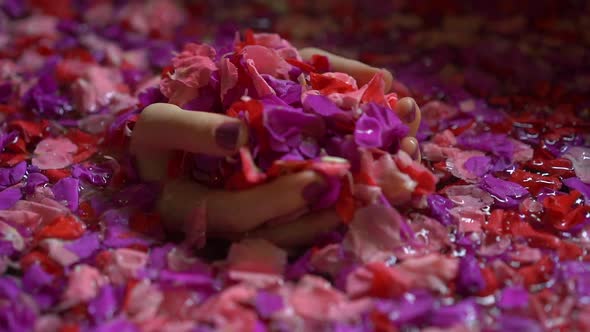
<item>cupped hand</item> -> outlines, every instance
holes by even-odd
[[[206,233],[208,237],[221,237],[231,239],[239,239],[245,237],[261,237],[280,246],[290,248],[307,245],[319,235],[328,231],[339,225],[340,221],[335,211],[330,209],[308,213],[310,207],[327,189],[322,176],[311,171],[307,171],[280,177],[271,182],[241,191],[228,191],[208,188],[186,178],[167,179],[167,166],[173,151],[181,151],[218,156],[233,156],[248,140],[248,131],[244,123],[237,119],[214,113],[184,110],[175,105],[158,103],[144,109],[135,125],[131,138],[130,151],[136,158],[141,178],[147,181],[160,181],[164,186],[157,208],[170,229],[188,233],[187,237],[195,237],[194,232]],[[320,54],[328,57],[333,71],[344,72],[355,78],[360,85],[367,83],[375,74],[382,71],[387,91],[391,88],[393,78],[389,71],[372,67],[360,62],[344,58],[318,49],[307,48],[300,51],[301,56],[308,61],[313,54]],[[420,156],[418,142],[414,137],[420,122],[420,110],[412,98],[403,98],[398,101],[395,110],[410,128],[409,136],[402,140],[401,148],[416,159]],[[268,221],[287,218],[292,221],[285,223],[268,223]]]

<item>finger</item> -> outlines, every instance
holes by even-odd
[[[415,137],[419,128],[420,123],[421,119],[421,113],[420,109],[416,103],[413,98],[406,97],[397,101],[395,107],[395,111],[401,120],[409,127],[409,131],[408,136]]]
[[[198,206],[205,204],[207,212],[207,233],[220,236],[224,233],[238,233],[250,231],[258,227],[266,221],[301,210],[317,200],[326,191],[325,182],[321,176],[310,171],[285,176],[251,189],[240,191],[210,191],[206,188],[190,181],[182,180],[171,181],[166,184],[158,206],[161,214],[170,219],[169,225],[177,229],[186,229],[184,223]]]
[[[419,162],[421,161],[421,155],[419,147],[419,144],[416,138],[412,137],[406,137],[402,140],[401,145],[401,149],[404,151],[415,160]]]
[[[168,172],[168,161],[170,157],[170,152],[159,150],[154,150],[147,148],[136,148],[135,153],[135,159],[140,178],[145,181],[152,181],[156,182],[164,180]]]
[[[256,228],[267,221],[296,212],[316,202],[328,189],[323,178],[315,172],[308,171],[281,177],[271,182],[245,191],[227,192],[221,192],[210,195],[207,200],[208,212],[208,221],[213,225],[210,227],[220,227],[220,231],[246,232]]]
[[[310,245],[321,235],[334,229],[341,224],[341,219],[333,209],[324,210],[309,214],[289,223],[260,228],[250,233],[248,237],[262,238],[267,240],[280,247],[287,248],[295,248]]]
[[[247,130],[245,125],[237,119],[218,114],[184,110],[172,104],[157,103],[151,105],[144,109],[135,125],[132,135],[130,148],[132,153],[143,148],[147,148],[151,150],[180,150],[188,152],[222,156],[234,154],[238,148],[247,142]]]
[[[393,81],[393,77],[390,71],[370,66],[359,61],[350,59],[337,55],[328,52],[317,48],[302,48],[299,52],[303,59],[309,61],[314,54],[322,55],[327,57],[331,66],[331,70],[346,73],[352,76],[357,82],[361,86],[368,83],[372,79],[374,75],[380,72],[383,73],[383,77],[385,82],[385,92],[390,91]]]

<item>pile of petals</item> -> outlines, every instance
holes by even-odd
[[[566,11],[561,19],[549,5],[538,5],[533,20],[503,7],[501,20],[484,20],[482,14],[467,15],[447,2],[433,2],[432,7],[393,5],[378,1],[352,6],[321,0],[324,7],[351,18],[338,23],[314,20],[296,3],[268,7],[244,2],[179,5],[167,0],[131,1],[2,1],[0,7],[0,331],[108,332],[113,331],[499,331],[590,330],[590,265],[587,254],[590,247],[590,102],[582,87],[590,83],[590,72],[582,67],[589,23]],[[173,159],[171,174],[190,170],[196,181],[233,191],[254,186],[286,173],[312,169],[325,176],[331,189],[315,208],[334,206],[345,223],[293,258],[267,241],[253,239],[196,251],[164,237],[161,217],[153,210],[160,190],[156,184],[141,182],[125,148],[141,109],[154,102],[172,102],[186,109],[216,112],[243,119],[250,130],[250,142],[235,157],[219,159],[201,155]],[[384,94],[380,75],[361,87],[348,75],[332,72],[324,57],[303,61],[290,43],[273,33],[235,35],[240,22],[248,27],[274,29],[291,38],[356,52],[363,61],[395,70],[393,93]],[[409,131],[392,111],[398,99],[412,95],[422,107],[423,124],[419,131],[423,160],[420,165],[399,149],[399,141]],[[499,14],[482,3],[469,10]]]
[[[238,158],[216,158],[208,155],[180,154],[169,166],[169,174],[180,174],[189,170],[194,179],[210,186],[221,186],[230,190],[245,189],[271,180],[280,175],[311,169],[323,175],[331,189],[315,204],[315,209],[336,205],[343,221],[351,221],[357,208],[385,201],[389,205],[403,205],[426,206],[426,194],[434,192],[436,179],[430,171],[399,149],[401,140],[408,135],[409,129],[398,117],[394,111],[397,100],[396,93],[384,94],[385,82],[380,72],[367,83],[359,88],[354,78],[345,73],[330,72],[328,58],[318,55],[312,57],[311,63],[303,62],[296,49],[278,35],[266,33],[257,34],[247,31],[244,40],[237,39],[233,44],[234,51],[218,57],[215,49],[208,45],[189,43],[172,60],[172,65],[163,72],[159,90],[167,101],[187,110],[203,110],[220,113],[241,119],[249,126],[249,144],[241,149]]]

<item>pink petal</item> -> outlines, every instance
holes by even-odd
[[[79,257],[74,253],[63,247],[63,241],[56,239],[46,239],[40,243],[40,246],[45,249],[48,253],[49,257],[56,261],[61,265],[65,267],[69,266],[79,261]]]
[[[235,86],[238,80],[238,71],[235,65],[228,60],[230,59],[225,58],[221,60],[220,69],[221,74],[220,85],[221,90],[220,94],[222,101],[227,91]]]
[[[142,321],[150,319],[156,315],[163,300],[164,296],[157,287],[151,284],[149,280],[143,280],[134,287],[130,293],[126,303],[126,312],[128,316],[137,321]]]
[[[81,302],[86,302],[92,299],[96,296],[98,291],[107,281],[105,277],[101,275],[99,271],[92,267],[85,264],[77,265],[72,271],[69,278],[69,282],[66,290],[64,294],[65,301],[70,304],[77,304]]]
[[[173,74],[169,76],[171,79],[179,81],[192,88],[198,88],[206,86],[209,82],[211,74],[218,69],[213,60],[215,57],[216,52],[213,48],[207,45],[200,45],[192,43],[188,43],[182,52],[172,59],[172,63],[175,70]]]
[[[415,234],[415,239],[420,245],[416,250],[418,251],[437,252],[446,247],[451,247],[451,242],[448,236],[449,232],[446,227],[436,220],[433,219],[421,214],[411,214],[411,221],[410,225]]]
[[[510,138],[509,139],[512,143],[514,146],[514,161],[523,163],[528,161],[532,159],[534,154],[533,150],[529,145],[522,142],[521,141]]]
[[[225,331],[254,331],[254,327],[256,326],[257,316],[253,310],[244,306],[243,303],[251,303],[256,295],[256,289],[247,286],[238,284],[225,289],[221,292],[208,299],[205,303],[195,310],[192,317],[200,321],[207,322],[214,324],[216,330]]]
[[[493,204],[494,200],[489,193],[483,190],[476,185],[455,185],[453,186],[449,186],[444,188],[440,193],[446,194],[448,198],[456,204],[461,205],[472,205],[481,208]]]
[[[148,257],[146,253],[132,249],[123,248],[117,249],[113,252],[111,263],[106,267],[105,273],[110,277],[112,282],[116,284],[123,284],[129,278],[136,278],[140,270],[144,268],[147,263]]]
[[[437,101],[430,101],[421,107],[422,119],[428,126],[436,128],[441,120],[450,118],[459,113],[457,108],[443,102]]]
[[[385,154],[374,162],[374,174],[378,185],[381,189],[388,200],[393,205],[399,205],[410,201],[413,192],[419,183],[413,180],[406,174],[400,171],[397,166],[391,155]]]
[[[25,242],[23,238],[18,231],[18,230],[7,224],[1,221],[0,222],[0,240],[11,242],[14,249],[18,251],[22,251],[25,246]]]
[[[447,286],[457,275],[459,262],[457,258],[450,258],[444,255],[438,254],[429,254],[429,255],[406,260],[396,267],[411,275],[413,287],[426,288],[445,294],[449,291]]]
[[[457,141],[455,135],[449,130],[447,129],[440,133],[436,133],[433,137],[431,141],[438,145],[442,147],[449,147],[453,146],[457,144]]]
[[[160,87],[162,93],[169,98],[171,103],[181,106],[187,103],[198,96],[198,89],[208,85],[212,73],[218,69],[216,65],[213,61],[215,57],[215,50],[209,46],[190,43],[185,46],[183,51],[172,59],[172,62],[175,72],[162,79]]]
[[[45,139],[38,144],[34,152],[35,156],[32,160],[32,164],[43,170],[48,169],[61,169],[70,165],[73,161],[72,155],[79,148],[68,139],[63,137],[57,138],[49,138]]]
[[[323,321],[352,321],[356,319],[371,307],[371,302],[367,299],[356,301],[350,301],[344,294],[337,290],[332,288],[330,284],[325,280],[321,278],[307,275],[296,286],[290,299],[291,304],[296,313],[304,318],[322,322]]]
[[[370,293],[373,287],[374,274],[371,270],[364,266],[362,266],[353,271],[347,278],[346,283],[346,291],[349,296],[353,298],[357,298],[371,295]],[[412,283],[410,276],[400,269],[389,268],[386,271],[394,282],[389,285],[390,296],[396,296],[400,290],[404,291],[408,289]]]
[[[40,220],[32,219],[27,221],[31,222],[31,227],[33,226],[37,227],[37,225],[42,224],[53,221],[56,218],[69,212],[66,207],[58,203],[59,207],[49,205],[35,202],[27,201],[19,201],[12,207],[12,211],[26,211],[40,216]]]
[[[282,275],[287,262],[287,253],[266,240],[260,239],[247,239],[231,245],[227,259],[230,270],[248,272],[272,274]]]
[[[461,206],[452,208],[449,212],[453,217],[457,225],[460,232],[482,232],[482,225],[486,222],[486,217],[484,213],[479,209],[471,207],[462,207]]]
[[[291,45],[286,39],[282,39],[279,34],[267,33],[258,33],[253,36],[257,45],[260,45],[271,48],[277,51],[279,55],[285,59],[292,59],[301,60],[298,52],[296,48]]]
[[[251,60],[258,73],[263,74],[267,74],[279,78],[285,79],[289,77],[288,74],[291,67],[275,50],[263,46],[255,45],[251,45],[243,48],[242,52],[243,56],[246,61]]]
[[[259,97],[269,96],[267,95],[275,94],[274,90],[270,87],[266,81],[262,78],[254,65],[253,60],[249,59],[246,62],[247,69],[250,77]]]
[[[366,263],[374,261],[383,261],[387,260],[392,256],[394,251],[402,245],[400,234],[401,217],[395,209],[375,205],[365,207],[357,210],[343,245],[355,254],[358,259]]]
[[[515,244],[515,249],[509,254],[511,261],[519,262],[525,264],[531,264],[536,262],[542,258],[542,253],[540,249],[534,248],[521,244]]]
[[[343,252],[342,248],[340,244],[330,244],[313,253],[310,259],[310,264],[314,269],[314,270],[328,275],[335,276],[345,267],[349,264],[348,260],[343,259]]]
[[[169,77],[164,77],[166,78],[161,79],[160,86],[161,91],[165,96],[169,98],[169,102],[178,106],[184,105],[198,96],[198,89],[189,86],[179,81],[173,79]]]
[[[332,93],[327,96],[329,99],[339,107],[346,110],[355,110],[360,106],[361,99],[367,89],[366,85],[359,89],[354,91],[343,93]],[[312,91],[317,91],[315,90],[309,90]],[[356,82],[353,83],[356,85]]]
[[[580,147],[570,147],[563,156],[563,157],[572,161],[575,172],[582,182],[590,184],[590,148]]]
[[[41,216],[37,213],[29,211],[21,210],[17,209],[15,210],[8,210],[0,211],[0,220],[9,221],[14,224],[24,227],[29,230],[34,230],[40,225],[41,221]],[[20,201],[16,203],[19,205]]]
[[[59,329],[62,325],[62,321],[58,315],[51,314],[47,314],[37,318],[33,332],[42,332],[55,331],[59,331]]]

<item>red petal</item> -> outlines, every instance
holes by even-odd
[[[529,223],[520,221],[522,222],[516,222],[511,225],[511,231],[514,236],[521,236],[527,239],[529,245],[534,248],[540,248],[551,249],[555,250],[559,248],[560,244],[560,239],[556,236],[533,229]]]
[[[90,158],[95,154],[98,152],[98,148],[93,146],[79,146],[79,148],[77,152],[72,157],[72,161],[74,164],[82,162]]]
[[[261,151],[268,151],[269,145],[268,134],[264,126],[263,119],[263,105],[259,100],[250,99],[252,100],[244,101],[240,100],[232,104],[230,108],[226,112],[227,115],[233,117],[238,117],[241,112],[245,112],[247,115],[249,125],[253,130],[257,140],[259,142]]]
[[[97,145],[100,138],[99,136],[90,134],[82,131],[78,129],[72,129],[65,135],[68,139],[78,145]]]
[[[386,298],[397,297],[404,293],[406,290],[402,283],[398,282],[390,272],[390,268],[382,262],[375,262],[367,265],[366,264],[366,268],[372,272],[372,277],[371,288],[368,295],[375,297]]]
[[[557,252],[561,261],[573,260],[578,259],[583,256],[583,250],[577,245],[568,241],[562,241],[560,246],[557,251]]]
[[[538,158],[528,162],[525,166],[525,168],[538,172],[545,173],[549,175],[565,178],[573,177],[575,174],[572,163],[570,160],[562,158],[552,159],[540,159]]]
[[[73,10],[74,7],[70,0],[55,0],[51,1],[43,0],[31,0],[31,5],[36,8],[51,16],[55,16],[64,19],[70,19],[74,18],[75,14]]]
[[[590,214],[590,206],[583,205],[585,206],[580,205],[575,208],[567,213],[563,218],[561,223],[554,225],[555,228],[563,231],[567,231],[573,227],[582,223],[586,220],[586,215]]]
[[[160,215],[157,213],[146,213],[140,211],[131,216],[129,221],[129,225],[132,230],[143,234],[158,235],[162,235],[163,229]]]
[[[27,153],[27,150],[25,141],[19,136],[15,142],[11,144],[6,146],[6,149],[16,153]]]
[[[397,329],[390,320],[386,314],[375,310],[371,312],[370,317],[372,324],[373,327],[375,332],[397,332],[398,330]]]
[[[287,60],[285,61],[293,66],[298,68],[304,72],[313,73],[311,72],[316,72],[316,68],[312,65],[305,63],[295,59],[285,59]]]
[[[374,75],[370,82],[367,84],[367,88],[361,99],[361,101],[366,103],[370,102],[374,102],[380,105],[385,106],[389,106],[385,98],[384,91],[384,82],[382,73],[377,73],[379,74]]]
[[[40,265],[46,272],[55,275],[59,275],[63,274],[63,268],[56,262],[51,259],[46,253],[36,250],[30,252],[23,256],[20,260],[20,264],[22,269],[26,270],[32,265],[36,263]]]
[[[182,151],[176,151],[172,153],[172,157],[169,158],[167,168],[167,174],[171,179],[175,179],[183,175],[185,171],[186,153]]]
[[[320,73],[327,72],[331,71],[330,70],[330,65],[328,57],[321,55],[317,54],[313,54],[311,58],[311,65],[317,70],[314,70]]]
[[[95,258],[95,262],[96,266],[102,269],[109,265],[112,260],[113,256],[112,252],[108,250],[103,250],[97,254]]]
[[[2,153],[4,154],[0,154],[0,164],[5,167],[12,167],[23,161],[28,159],[29,157],[28,155],[23,153],[19,154],[7,153]]]
[[[35,235],[36,240],[38,241],[49,238],[56,238],[60,239],[71,240],[79,238],[84,232],[84,225],[79,221],[72,215],[66,215],[55,218],[52,222],[45,226],[40,229]]]
[[[33,138],[40,138],[44,137],[47,129],[49,125],[49,122],[45,120],[41,120],[40,122],[34,122],[22,120],[10,121],[9,126],[10,128],[14,128],[20,130],[23,135],[23,137],[28,144]]]
[[[477,295],[481,297],[483,297],[494,294],[499,287],[499,283],[496,276],[493,271],[491,267],[487,267],[481,269],[482,274],[485,281],[485,288],[478,293]]]
[[[87,201],[83,201],[85,202],[80,203],[78,210],[78,214],[80,218],[87,226],[89,228],[95,231],[98,230],[98,222],[97,218],[96,213],[89,202]]]
[[[128,280],[127,285],[125,292],[122,308],[126,311],[128,308],[130,301],[132,290],[139,284],[139,280],[130,279],[132,280]]]
[[[477,123],[475,120],[471,120],[469,123],[461,127],[454,126],[450,128],[449,128],[454,135],[457,136],[458,136],[469,129],[470,129]]]
[[[46,176],[47,176],[51,183],[54,183],[62,179],[71,175],[71,171],[68,169],[53,169],[51,170],[43,170],[42,173]]]
[[[242,168],[240,173],[236,173],[228,182],[226,185],[226,189],[244,189],[252,187],[256,185],[264,182],[267,178],[266,174],[262,173],[255,164],[248,148],[242,147],[240,149],[240,153]]]
[[[351,222],[354,216],[356,209],[356,203],[353,196],[352,191],[350,180],[345,177],[342,181],[342,185],[337,202],[336,201],[335,208],[337,213],[340,218],[347,224]]]
[[[427,169],[419,164],[412,163],[407,165],[405,165],[400,162],[398,162],[398,158],[394,158],[397,166],[402,172],[406,174],[411,178],[418,183],[417,187],[414,190],[413,195],[425,195],[434,192],[436,188],[437,178]]]
[[[574,204],[581,198],[581,193],[575,190],[566,195],[549,196],[541,202],[545,209],[543,220],[557,229],[563,230],[567,230],[575,225],[584,221],[586,208],[582,207],[574,208]]]
[[[559,190],[562,185],[561,181],[557,177],[551,176],[544,176],[532,173],[517,169],[511,176],[510,180],[519,184],[526,188],[532,194],[536,196],[543,188],[549,188],[555,190]]]
[[[92,63],[96,62],[92,54],[87,50],[83,48],[73,48],[75,49],[70,49],[63,52],[64,59],[75,60],[76,60],[87,63]]]
[[[355,90],[352,86],[338,79],[323,75],[311,72],[310,75],[310,83],[314,90],[319,90],[322,95],[328,95],[332,93],[342,93],[351,92]]]
[[[487,221],[482,226],[483,229],[492,234],[498,235],[505,234],[504,229],[503,231],[504,225],[504,210],[500,209],[497,209],[492,211]]]
[[[18,112],[19,110],[16,106],[12,105],[0,105],[0,113],[2,113],[8,115],[13,114]]]
[[[80,331],[80,327],[77,325],[73,323],[65,323],[59,328],[58,332],[78,332]]]
[[[554,266],[553,261],[549,257],[545,256],[534,264],[530,266],[523,267],[518,270],[518,274],[520,274],[523,278],[526,286],[530,286],[543,283],[549,280],[553,272]]]

